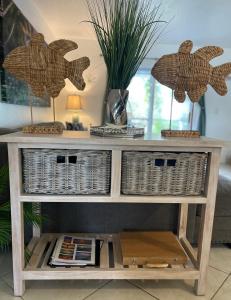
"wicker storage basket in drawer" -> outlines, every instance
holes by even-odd
[[[24,191],[28,193],[55,194],[96,194],[110,194],[111,156],[111,151],[72,150],[35,149],[23,149],[23,164],[24,186]]]
[[[122,163],[122,188],[121,190],[122,194],[151,195],[198,195],[203,194],[207,161],[207,153],[182,153],[150,152],[140,152],[130,151],[128,152],[123,152]]]

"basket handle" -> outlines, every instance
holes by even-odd
[[[175,167],[177,163],[177,159],[154,159],[153,161],[155,166],[162,167],[166,166],[170,166]]]
[[[59,164],[64,164],[66,161],[66,157],[62,155],[57,155],[56,159],[56,163]]]

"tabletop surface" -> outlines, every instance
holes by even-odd
[[[107,145],[130,146],[156,146],[189,147],[210,147],[219,148],[223,147],[224,143],[220,140],[205,137],[195,138],[164,138],[160,136],[155,136],[149,137],[145,136],[140,138],[115,138],[91,136],[89,132],[85,131],[64,131],[63,134],[58,135],[26,134],[21,132],[17,132],[5,135],[0,136],[0,142],[13,143],[20,143],[53,144],[68,144],[79,145],[77,144],[86,145]]]

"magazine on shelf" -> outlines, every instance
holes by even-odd
[[[57,241],[51,259],[50,264],[56,266],[73,266],[78,265],[82,266],[87,265],[95,265],[95,238],[87,238],[75,236],[67,235],[61,235]]]

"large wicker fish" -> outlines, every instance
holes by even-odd
[[[45,93],[52,97],[57,97],[62,89],[65,85],[64,79],[68,78],[79,90],[83,90],[85,87],[85,83],[81,73],[90,65],[89,57],[83,57],[70,62],[65,59],[64,55],[68,52],[78,48],[77,44],[75,42],[67,40],[58,40],[51,43],[47,46],[44,40],[44,35],[37,33],[33,35],[28,46],[17,47],[9,53],[5,59],[3,66],[5,68],[17,78],[25,81],[30,85],[34,94],[39,97],[43,97]]]
[[[187,40],[181,44],[178,53],[162,56],[156,63],[152,69],[151,73],[160,83],[167,86],[173,90],[175,99],[179,102],[184,102],[186,91],[192,102],[197,102],[200,98],[207,90],[207,85],[210,84],[218,94],[222,96],[227,93],[227,88],[225,80],[226,76],[231,73],[231,63],[227,63],[213,68],[208,62],[212,59],[223,54],[223,49],[215,46],[209,46],[201,48],[191,54],[191,52],[193,45],[192,41]]]

